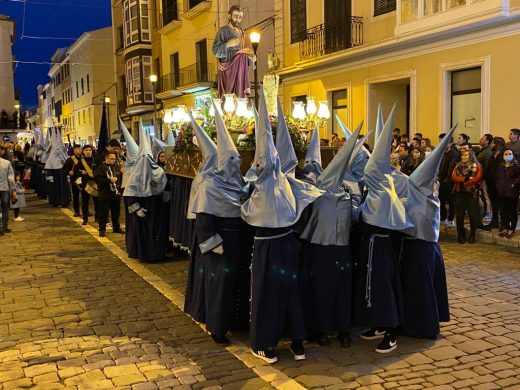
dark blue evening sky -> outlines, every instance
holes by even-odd
[[[111,25],[111,9],[110,0],[0,0],[0,13],[8,16],[16,22],[16,39],[13,50],[17,60],[21,62],[16,66],[15,77],[15,87],[21,92],[21,101],[23,109],[37,104],[37,85],[46,83],[49,79],[47,74],[50,68],[50,64],[29,64],[23,62],[50,62],[52,55],[57,48],[70,46],[82,33]],[[75,38],[73,39],[49,39],[51,38]],[[44,37],[44,39],[35,39],[30,37]]]

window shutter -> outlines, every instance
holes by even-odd
[[[290,0],[291,26],[291,43],[299,42],[306,39],[307,24],[306,9],[306,0]]]
[[[382,15],[383,14],[397,10],[396,9],[396,0],[374,0],[374,16]]]

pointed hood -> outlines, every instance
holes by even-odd
[[[216,169],[217,165],[217,158],[218,156],[217,147],[213,141],[209,136],[196,121],[191,112],[192,111],[188,111],[193,129],[202,158],[202,162],[197,173],[192,182],[187,212],[187,219],[195,219],[196,215],[191,211],[193,207],[193,201],[195,200],[199,185],[207,176],[207,172]],[[171,130],[167,135],[173,134]]]
[[[167,146],[172,147],[174,147],[176,144],[175,140],[174,131],[172,130],[170,130],[167,135],[166,140],[166,142]]]
[[[226,180],[233,177],[237,178],[238,176],[241,182],[244,180],[240,171],[241,157],[237,150],[232,138],[227,129],[223,119],[220,113],[215,106],[215,117],[217,136],[217,150],[218,154],[217,161],[217,168],[219,172]]]
[[[158,195],[163,192],[167,182],[166,173],[153,159],[151,146],[147,135],[144,129],[141,121],[139,121],[139,145],[137,158],[134,165],[129,173],[125,188],[123,195],[129,197],[139,197],[143,198]]]
[[[54,127],[49,127],[43,139],[43,146],[41,156],[41,164],[45,164],[50,154],[51,148],[51,138],[54,131]]]
[[[254,164],[258,177],[256,181],[254,190],[250,198],[243,204],[241,212],[242,219],[252,226],[270,228],[278,228],[292,226],[297,222],[306,206],[316,200],[322,193],[308,184],[298,181],[296,186],[297,192],[293,192],[289,179],[281,171],[281,166],[279,156],[274,144],[265,99],[265,93],[260,96],[259,125],[259,133],[257,131],[255,160]],[[300,183],[304,186],[299,188]]]
[[[280,156],[281,168],[282,173],[289,175],[294,177],[296,168],[298,161],[290,135],[280,102],[279,98],[277,99],[278,109],[278,121],[276,137],[276,148]]]
[[[401,230],[409,226],[406,215],[403,203],[396,191],[390,163],[391,143],[396,111],[396,104],[394,104],[380,136],[369,159],[364,172],[365,182],[368,188],[368,194],[361,208],[362,217],[363,221],[371,225],[392,230]]]
[[[384,125],[383,113],[382,112],[381,104],[378,104],[375,133],[374,142],[375,143],[376,143],[380,136],[382,132]]]
[[[133,161],[137,158],[138,152],[138,145],[135,141],[131,134],[120,117],[118,118],[121,131],[126,144],[126,153],[127,163],[129,160]]]
[[[61,169],[68,157],[65,146],[62,139],[61,128],[54,127],[51,133],[50,140],[50,145],[47,160],[46,158],[44,169]]]
[[[246,179],[251,183],[253,183],[256,181],[257,177],[255,162],[260,159],[259,151],[258,147],[255,147],[255,153],[253,162],[248,170],[245,175]],[[258,146],[259,139],[260,141],[263,137],[262,132],[262,128],[261,126],[259,112],[253,104],[252,111],[253,109],[255,128],[254,126],[255,138],[255,142]],[[269,122],[269,129],[271,129],[271,126]]]
[[[352,135],[337,153],[329,164],[318,178],[317,183],[318,187],[329,192],[335,193],[339,191],[342,182],[347,172],[352,155],[357,143],[358,136],[363,125],[363,121],[362,120]]]
[[[316,126],[312,134],[310,142],[306,153],[304,166],[302,170],[302,175],[305,179],[305,180],[315,184],[319,176],[323,171],[322,165],[320,145],[319,132],[318,126]]]
[[[437,242],[439,237],[440,223],[440,204],[439,200],[432,190],[437,176],[437,171],[444,154],[446,148],[457,126],[456,124],[432,152],[416,169],[410,176],[408,182],[408,191],[406,204],[405,206],[407,215],[413,226],[405,230],[406,233],[416,238],[430,242]]]
[[[167,146],[165,142],[164,142],[158,138],[152,135],[151,136],[152,145],[152,150],[154,159],[157,159],[158,155],[162,152],[164,152],[166,147]]]
[[[190,215],[200,213],[204,213],[226,218],[235,217],[240,217],[240,208],[245,197],[248,191],[248,188],[240,170],[241,158],[218,110],[215,107],[215,116],[217,135],[216,167],[213,169],[199,172],[200,179],[196,185],[196,190],[190,193],[190,200],[189,211]],[[203,129],[199,129],[196,134],[201,137],[201,141],[202,147],[207,147],[207,141],[199,132]]]

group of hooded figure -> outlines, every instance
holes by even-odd
[[[241,172],[241,158],[219,112],[215,110],[217,145],[192,118],[195,135],[204,160],[192,184],[187,217],[195,220],[196,238],[192,248],[184,311],[203,324],[218,344],[229,344],[226,334],[231,330],[248,328],[252,353],[269,364],[277,361],[276,347],[282,336],[291,339],[290,350],[296,360],[305,359],[304,340],[317,341],[321,346],[329,343],[328,335],[335,333],[342,347],[350,347],[350,332],[353,327],[369,328],[360,335],[366,339],[383,339],[376,350],[382,353],[390,352],[397,347],[397,335],[434,338],[440,333],[439,322],[450,321],[444,263],[438,242],[439,230],[439,201],[433,190],[437,169],[447,141],[440,145],[410,177],[394,171],[390,164],[391,143],[395,106],[383,126],[382,115],[378,114],[375,148],[371,154],[362,146],[367,136],[358,139],[363,123],[352,133],[340,122],[341,127],[348,139],[324,170],[321,166],[318,131],[314,131],[307,153],[301,179],[295,177],[297,159],[279,102],[275,145],[265,99],[261,96],[259,110],[255,115],[256,150],[253,163],[244,178]]]
[[[47,198],[50,205],[57,207],[62,207],[66,206],[70,203],[69,178],[67,173],[62,169],[68,157],[67,149],[63,142],[61,127],[50,127],[47,131],[45,137],[39,133],[35,133],[35,143],[28,153],[27,157],[31,164],[31,174],[30,185],[41,199]]]

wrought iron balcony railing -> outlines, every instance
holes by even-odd
[[[306,33],[306,38],[299,43],[300,59],[308,59],[317,57],[354,47],[359,46],[363,44],[363,24],[362,17],[351,16],[344,23],[338,24],[330,24],[326,23],[308,29]]]
[[[163,92],[175,90],[188,85],[203,82],[216,82],[216,68],[215,64],[209,63],[201,63],[199,62],[180,69],[178,72],[166,74],[160,78],[158,91]]]

